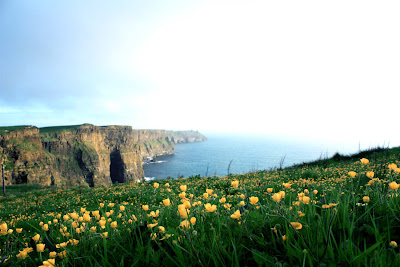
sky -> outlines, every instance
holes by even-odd
[[[129,125],[138,129],[198,130],[207,133],[248,133],[353,143],[400,145],[399,122],[400,68],[399,1],[296,1],[205,1],[44,1],[0,0],[0,125],[33,125],[37,126],[72,125],[87,123],[98,125]]]

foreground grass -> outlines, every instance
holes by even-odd
[[[216,178],[196,178],[156,181],[149,183],[135,183],[90,189],[51,190],[47,189],[3,198],[0,203],[0,221],[1,262],[6,266],[36,266],[50,264],[61,266],[129,266],[133,265],[244,266],[264,265],[305,266],[353,265],[358,266],[399,266],[400,254],[396,242],[400,241],[400,199],[397,192],[400,169],[395,164],[399,164],[400,148],[360,154],[366,156],[369,160],[353,157],[339,157],[271,172],[260,172]]]

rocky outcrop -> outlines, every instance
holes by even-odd
[[[102,127],[87,124],[79,126],[39,128],[31,126],[8,131],[3,129],[0,135],[0,153],[5,159],[5,174],[7,184],[36,183],[43,185],[53,185],[64,187],[79,185],[97,186],[102,185],[107,185],[117,182],[140,181],[144,179],[141,151],[131,127],[127,126],[112,126]]]
[[[173,143],[177,144],[180,143],[185,143],[198,142],[207,141],[207,138],[203,135],[197,131],[189,130],[191,131],[167,131],[167,135]]]
[[[21,184],[25,183],[45,185],[54,185],[60,187],[67,187],[79,185],[90,186],[110,185],[117,182],[142,181],[144,177],[142,163],[149,157],[153,158],[161,155],[174,154],[174,143],[205,141],[205,137],[196,131],[179,131],[175,132],[162,130],[134,130],[129,126],[96,126],[89,124],[81,125],[39,128],[32,126],[0,127],[0,156],[4,159],[6,184]]]
[[[167,136],[167,132],[164,130],[133,130],[134,138],[139,147],[140,152],[143,160],[151,157],[152,158],[163,155],[168,155],[174,153],[174,144],[169,136]]]

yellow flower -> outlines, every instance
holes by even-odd
[[[120,211],[125,211],[125,206],[121,205],[120,207]]]
[[[181,185],[180,188],[181,191],[183,192],[187,191],[187,185]]]
[[[61,259],[66,258],[67,254],[67,251],[65,250],[59,253],[58,254],[58,255]]]
[[[348,174],[351,178],[354,178],[355,177],[357,173],[354,171],[349,171]]]
[[[313,190],[313,194],[316,194],[314,195],[318,194],[318,190]]]
[[[231,216],[231,218],[236,219],[238,219],[238,221],[241,217],[240,210],[236,210]]]
[[[72,219],[77,220],[79,216],[76,212],[71,213],[69,214]]]
[[[163,202],[164,206],[166,206],[166,207],[171,205],[170,199],[168,198],[169,199],[164,199]]]
[[[118,222],[114,221],[109,225],[113,228],[116,228],[117,227],[117,223]]]
[[[169,183],[165,183],[165,185],[164,186],[168,188],[170,185]]]
[[[245,195],[243,193],[242,195],[241,193],[240,198],[245,199]]]
[[[55,251],[51,252],[50,251],[49,256],[51,258],[55,258],[57,254],[57,252],[53,252]]]
[[[179,197],[183,199],[184,198],[186,197],[186,192],[181,192],[179,195]]]
[[[208,193],[203,193],[203,198],[206,198],[204,199],[208,198]]]
[[[285,198],[285,191],[279,191],[278,194],[280,194],[281,198]]]
[[[366,176],[369,178],[373,178],[374,176],[374,172],[372,171],[370,171],[366,173]]]
[[[204,206],[207,212],[213,212],[217,210],[217,206],[216,205],[212,205],[209,203],[205,204]]]
[[[37,234],[31,238],[33,239],[33,240],[37,242],[38,240],[39,242],[40,237],[40,236],[41,235]]]
[[[302,199],[302,202],[305,204],[309,204],[310,200],[310,197],[306,196],[305,195]]]
[[[290,222],[290,223],[294,229],[299,230],[303,228],[301,227],[303,227],[301,223],[297,222]]]
[[[142,205],[142,209],[145,211],[149,210],[149,206],[147,205]]]
[[[99,205],[102,209],[104,207],[104,203],[100,203]]]
[[[190,223],[193,225],[195,225],[196,221],[196,218],[195,217],[191,217],[190,219]]]
[[[159,183],[156,182],[153,184],[154,188],[159,188]]]
[[[38,244],[36,245],[37,251],[38,252],[43,252],[45,247],[45,244]]]
[[[110,208],[114,207],[115,203],[110,203],[109,202],[108,207],[112,207]]]
[[[159,226],[158,229],[160,233],[164,233],[165,231],[165,227],[161,226]]]
[[[191,207],[191,205],[189,201],[185,200],[184,202],[183,200],[183,204],[186,209],[192,208]]]
[[[283,234],[282,239],[284,242],[287,240],[287,236],[285,235],[284,236]]]
[[[55,259],[49,259],[45,261],[43,261],[43,266],[55,266]]]
[[[304,193],[307,194],[309,194],[309,190],[308,189],[304,189]]]
[[[369,162],[369,160],[365,158],[363,158],[360,160],[362,164],[367,165]]]
[[[28,255],[26,251],[22,250],[24,251],[20,251],[19,254],[16,255],[16,257],[21,259],[25,259],[27,256]]]
[[[232,187],[237,188],[238,188],[239,184],[239,181],[237,180],[231,182]]]
[[[282,198],[281,194],[280,193],[277,193],[273,194],[271,198],[276,202],[280,202]]]
[[[256,205],[258,203],[259,199],[258,197],[253,197],[253,196],[249,198],[250,202],[252,205]]]
[[[152,240],[156,239],[157,238],[157,234],[155,233],[151,233],[150,236]]]
[[[147,224],[147,227],[152,229],[153,228],[159,224],[157,222],[152,224]]]
[[[69,220],[70,218],[68,215],[64,215],[63,218],[65,220]]]
[[[12,234],[13,233],[13,229],[9,229],[7,232],[8,234]]]
[[[87,213],[86,212],[83,216],[83,220],[86,222],[89,222],[91,219],[90,215]]]
[[[273,191],[273,188],[267,188],[267,192],[270,193],[274,192]]]
[[[185,220],[180,223],[180,227],[187,229],[190,228],[190,224],[188,220]]]
[[[214,192],[213,191],[212,189],[206,189],[207,194],[210,195]]]
[[[389,182],[389,186],[391,190],[398,190],[398,189],[400,186],[400,185],[395,182],[391,182],[390,184]]]
[[[290,183],[283,183],[283,186],[286,188],[290,188],[292,184]]]
[[[108,236],[108,232],[103,232],[103,233],[99,235],[103,238],[107,238]]]
[[[228,203],[226,204],[224,204],[224,208],[228,210],[230,210],[230,209],[232,205]]]
[[[366,203],[370,201],[370,197],[368,196],[364,196],[363,199],[364,202]]]
[[[16,232],[19,233],[21,233],[23,229],[24,228],[16,228]]]
[[[224,197],[223,197],[218,201],[222,204],[226,202],[226,198]]]
[[[390,246],[394,248],[398,246],[396,241],[391,241],[390,244]]]
[[[183,204],[179,204],[181,205],[178,205],[178,212],[181,217],[186,219],[187,217],[188,219],[188,213],[189,213],[188,211]]]
[[[243,207],[246,205],[244,201],[240,201],[239,205]]]

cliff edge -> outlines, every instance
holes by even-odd
[[[131,126],[107,126],[101,127],[88,124],[82,125],[38,128],[33,126],[17,127],[0,127],[0,154],[5,160],[5,170],[6,184],[36,183],[44,186],[53,185],[63,187],[68,187],[78,185],[96,186],[103,185],[109,185],[116,182],[142,181],[144,177],[141,153],[132,130]]]
[[[203,135],[197,131],[191,130],[187,131],[166,131],[167,136],[169,137],[172,142],[176,144],[181,143],[187,143],[198,142],[207,141],[207,138]]]

